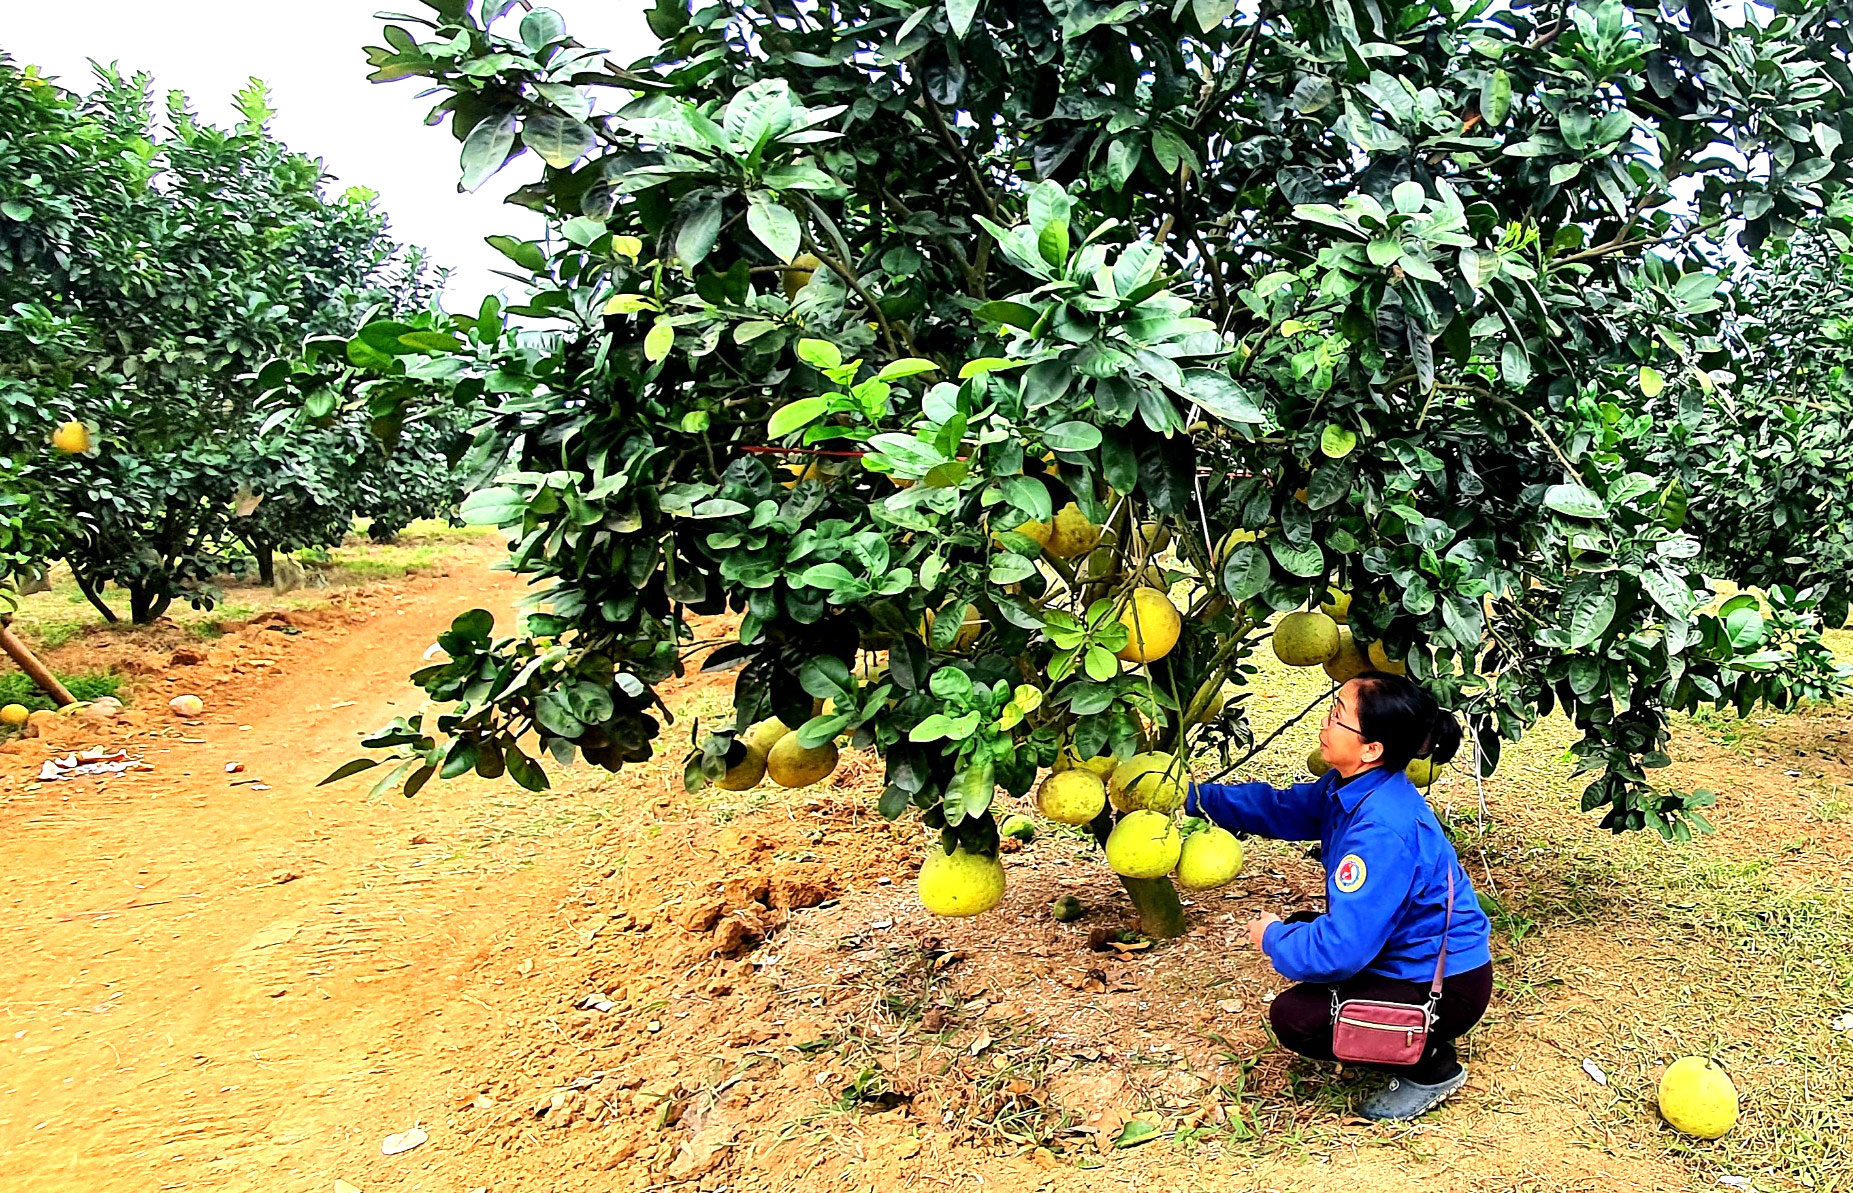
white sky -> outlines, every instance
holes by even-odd
[[[0,0],[0,47],[20,65],[37,64],[72,90],[88,90],[91,59],[153,74],[158,90],[185,90],[203,115],[225,125],[235,119],[229,98],[254,75],[271,85],[277,135],[295,150],[321,158],[342,185],[364,185],[378,192],[397,239],[429,248],[435,264],[454,269],[445,305],[469,310],[482,295],[512,285],[489,271],[510,263],[481,240],[494,233],[538,237],[540,218],[501,202],[503,195],[539,173],[532,154],[525,155],[472,196],[456,193],[459,146],[446,127],[426,127],[423,116],[441,96],[418,100],[421,80],[370,84],[363,46],[382,44],[376,10],[423,12],[416,0],[326,0],[303,6],[268,0],[190,0],[180,7],[141,0]],[[541,0],[565,16],[571,33],[582,43],[610,49],[615,60],[626,65],[655,46],[643,20],[646,0]]]

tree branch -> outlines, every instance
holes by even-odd
[[[834,223],[809,195],[802,192],[793,192],[805,206],[820,229],[829,234],[841,259],[831,256],[812,240],[810,246],[816,255],[837,274],[867,306],[878,324],[890,355],[897,357],[902,354],[896,345],[896,331],[877,302],[845,263],[852,258],[848,247]],[[899,333],[908,355],[917,356],[911,337],[903,326]]]

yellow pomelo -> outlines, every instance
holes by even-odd
[[[721,779],[715,781],[716,786],[728,791],[745,791],[756,787],[765,777],[767,766],[767,756],[760,751],[749,747],[743,747],[743,757],[729,768]]]
[[[1320,748],[1316,747],[1307,754],[1306,762],[1309,773],[1317,777],[1332,769],[1331,765],[1325,758]]]
[[[769,752],[766,761],[767,774],[781,786],[789,788],[805,787],[822,780],[833,772],[838,763],[838,750],[834,743],[827,743],[811,749],[802,748],[796,734],[787,734],[779,739]]]
[[[794,489],[800,482],[814,480],[821,481],[824,477],[821,461],[821,457],[813,457],[807,464],[789,463],[783,465],[784,470],[791,475],[792,479],[782,482],[782,486],[788,489]]]
[[[1339,647],[1333,657],[1322,664],[1324,671],[1334,682],[1342,684],[1372,668],[1363,649],[1358,646],[1349,627],[1340,627],[1339,632]]]
[[[68,454],[81,454],[89,451],[93,443],[88,427],[80,422],[68,422],[59,426],[53,433],[51,440],[52,446],[58,451]]]
[[[1395,675],[1406,675],[1407,669],[1404,664],[1389,657],[1381,642],[1371,642],[1367,649],[1367,657],[1373,670]]]
[[[1222,828],[1214,826],[1191,835],[1183,841],[1177,867],[1177,876],[1180,885],[1189,890],[1206,890],[1225,885],[1237,875],[1243,865],[1244,853],[1241,843],[1233,834]]]
[[[0,725],[11,727],[23,726],[29,718],[30,711],[26,706],[15,703],[0,708]]]
[[[1126,607],[1120,614],[1120,620],[1128,629],[1128,642],[1116,653],[1119,658],[1136,663],[1148,663],[1164,658],[1175,647],[1181,628],[1180,615],[1167,594],[1156,588],[1142,587],[1134,590]]]
[[[1733,1082],[1723,1068],[1707,1058],[1688,1057],[1675,1061],[1662,1076],[1658,1092],[1659,1109],[1667,1123],[1683,1133],[1705,1139],[1718,1139],[1732,1129],[1738,1117],[1738,1097]]]
[[[1087,519],[1075,503],[1071,502],[1062,507],[1055,515],[1044,549],[1051,556],[1065,560],[1078,557],[1092,550],[1100,540],[1101,528]]]
[[[1010,528],[1016,533],[1032,540],[1043,550],[1048,551],[1053,528],[1047,523],[1031,520]],[[992,541],[1001,548],[1003,545],[996,535],[992,535]]]
[[[816,270],[823,264],[814,254],[805,253],[794,258],[782,272],[782,285],[788,301],[795,299],[797,293],[810,283]]]
[[[1277,624],[1272,636],[1272,647],[1278,659],[1289,666],[1302,667],[1320,665],[1334,658],[1339,650],[1339,628],[1333,619],[1321,612],[1301,611],[1285,615]]]
[[[1128,878],[1155,879],[1169,874],[1177,865],[1182,845],[1176,826],[1168,815],[1151,810],[1135,810],[1122,817],[1109,835],[1105,848],[1108,865],[1118,874]]]
[[[757,723],[748,728],[739,738],[748,748],[765,756],[769,755],[772,748],[778,741],[791,733],[792,729],[777,718],[771,718]]]
[[[1162,523],[1149,522],[1140,524],[1137,532],[1139,540],[1143,543],[1147,552],[1153,554],[1164,551],[1172,542],[1172,531]]]
[[[1184,764],[1171,754],[1152,752],[1133,755],[1116,766],[1108,782],[1108,790],[1115,808],[1125,812],[1144,810],[1168,813],[1182,806],[1188,792],[1188,775]]]
[[[1226,561],[1236,546],[1257,541],[1259,536],[1245,528],[1236,528],[1227,533],[1217,545],[1213,555],[1213,562],[1219,572]]]
[[[1351,595],[1333,587],[1328,587],[1328,600],[1320,605],[1320,610],[1335,621],[1342,623],[1347,622],[1352,600]]]
[[[1195,717],[1193,723],[1198,724],[1204,724],[1214,720],[1220,716],[1225,706],[1226,698],[1226,689],[1220,688],[1211,695],[1207,704]]]
[[[1049,819],[1072,825],[1086,825],[1097,817],[1106,803],[1106,788],[1101,778],[1090,770],[1076,768],[1051,773],[1040,785],[1037,795],[1038,809]]]
[[[1405,768],[1405,774],[1418,789],[1427,789],[1442,769],[1429,759],[1415,758]]]
[[[1005,891],[1005,876],[1001,862],[996,858],[966,852],[962,847],[949,854],[937,845],[929,849],[918,876],[918,893],[923,906],[934,915],[953,917],[977,915],[996,907]]]
[[[967,604],[960,629],[955,635],[948,648],[951,652],[960,652],[967,649],[976,642],[983,627],[984,621],[976,606]],[[932,626],[936,618],[936,611],[928,610],[920,627],[923,638],[930,640]]]
[[[1119,761],[1111,754],[1103,755],[1089,759],[1081,759],[1075,753],[1072,747],[1067,747],[1059,753],[1051,769],[1057,773],[1075,769],[1084,770],[1093,774],[1104,782],[1109,778]]]

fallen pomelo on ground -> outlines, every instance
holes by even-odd
[[[1667,1123],[1683,1133],[1704,1139],[1718,1139],[1732,1129],[1738,1117],[1738,1096],[1733,1082],[1722,1066],[1707,1058],[1685,1057],[1670,1065],[1659,1082],[1658,1101],[1661,1114]]]
[[[1005,877],[1001,862],[996,858],[967,852],[961,847],[949,855],[936,843],[930,848],[919,873],[918,892],[923,906],[934,915],[957,917],[976,915],[995,908],[1005,891]]]
[[[16,728],[24,725],[27,721],[31,711],[24,705],[13,703],[0,708],[0,726],[12,727]]]
[[[999,828],[1000,835],[1024,843],[1032,842],[1036,835],[1036,826],[1034,821],[1028,817],[1020,814],[1011,814],[1004,819]]]

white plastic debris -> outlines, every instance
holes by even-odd
[[[422,1129],[415,1126],[407,1131],[387,1136],[383,1141],[381,1147],[382,1155],[391,1156],[407,1152],[425,1143],[428,1139],[428,1134]]]
[[[1596,1062],[1591,1059],[1585,1059],[1582,1063],[1582,1069],[1592,1080],[1601,1085],[1608,1086],[1608,1078],[1606,1074]]]

